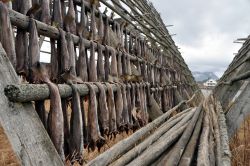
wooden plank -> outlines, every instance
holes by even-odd
[[[64,165],[60,158],[56,151],[44,127],[32,105],[30,102],[22,104],[18,103],[14,103],[10,102],[6,96],[1,94],[0,99],[1,110],[0,113],[0,122],[11,144],[14,151],[21,162],[21,164],[26,166],[33,165]],[[0,93],[4,94],[4,87],[8,84],[19,83],[18,78],[12,66],[7,57],[5,52],[2,47],[0,42],[0,79]]]

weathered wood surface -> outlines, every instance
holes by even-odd
[[[12,101],[20,102],[37,101],[47,99],[49,98],[49,89],[47,85],[45,84],[10,84],[5,87],[4,92],[7,97]],[[72,96],[72,89],[69,85],[65,84],[58,84],[59,91],[62,98],[66,98]],[[89,89],[86,84],[74,84],[74,86],[78,89],[80,96],[88,95],[89,93]],[[116,84],[111,84],[112,88],[114,92],[118,89]],[[97,86],[93,84],[93,87],[98,94],[99,90]],[[151,88],[152,93],[153,92],[157,89],[162,90],[162,88]],[[104,89],[107,90],[107,85],[103,84]]]
[[[98,60],[103,61],[103,58],[99,58],[99,54],[105,53],[105,78],[109,78],[109,74],[117,76],[116,62],[115,58],[117,54],[122,57],[122,62],[117,66],[128,66],[119,71],[119,79],[121,75],[131,77],[131,66],[135,65],[139,76],[141,75],[142,79],[131,80],[128,78],[121,79],[121,84],[135,82],[139,86],[134,96],[130,96],[131,93],[123,94],[124,113],[127,111],[126,105],[130,106],[130,101],[133,97],[134,106],[139,110],[136,116],[140,117],[141,111],[144,111],[142,119],[145,118],[146,125],[148,116],[147,111],[147,105],[155,106],[159,104],[157,115],[150,119],[158,118],[151,123],[143,127],[130,137],[120,142],[87,164],[90,165],[108,165],[116,159],[130,150],[138,143],[142,141],[151,134],[171,116],[182,111],[169,121],[173,127],[167,126],[159,128],[160,132],[156,133],[150,139],[139,146],[137,150],[144,149],[150,144],[156,141],[160,142],[154,150],[158,155],[175,142],[185,130],[191,115],[184,116],[187,111],[183,111],[183,105],[187,108],[186,106],[195,105],[197,101],[203,100],[194,96],[188,101],[181,101],[185,98],[186,100],[197,88],[193,78],[178,49],[155,8],[148,1],[142,0],[133,2],[129,0],[123,1],[131,10],[126,9],[120,5],[119,1],[113,0],[111,4],[103,0],[101,0],[102,4],[112,10],[112,14],[102,13],[99,9],[99,1],[80,0],[62,1],[57,1],[50,1],[52,8],[54,4],[51,26],[33,19],[38,17],[29,17],[9,9],[9,14],[12,25],[25,31],[29,30],[29,25],[31,21],[36,23],[38,32],[41,37],[41,44],[44,37],[49,37],[52,41],[59,40],[64,38],[65,29],[67,32],[66,39],[72,39],[70,43],[65,47],[67,42],[61,43],[62,47],[53,43],[53,50],[51,56],[55,61],[51,61],[51,66],[55,65],[59,72],[64,72],[71,66],[77,76],[80,69],[75,69],[75,64],[77,60],[73,47],[73,43],[76,44],[76,49],[82,36],[81,44],[84,44],[84,50],[88,51],[91,45],[91,59],[87,66],[87,78],[82,81],[100,81],[95,70],[95,51],[98,50]],[[34,85],[30,84],[20,85],[11,83],[4,90],[10,101],[21,102],[26,102],[27,105],[31,106],[30,101],[39,101],[49,98],[50,93],[47,85]],[[162,105],[162,95],[160,91],[164,90],[165,86],[174,87],[181,93],[176,95],[176,102],[169,105],[178,105],[172,109],[164,109],[165,115],[161,112],[160,108]],[[60,97],[67,98],[72,96],[72,90],[69,85],[59,84]],[[82,7],[81,20],[82,24],[80,28],[85,28],[83,34],[81,29],[76,29],[79,19],[79,15],[75,15],[73,8],[74,4],[77,11],[77,5]],[[81,96],[89,94],[89,88],[84,84],[77,84],[75,86]],[[24,121],[20,126],[28,124],[29,126],[31,120],[36,121],[32,123],[40,123],[39,119],[34,119],[31,115],[38,116],[34,112],[25,118],[30,118],[28,122]],[[147,102],[151,93],[156,99],[154,103]],[[40,126],[32,125],[40,135],[45,133],[39,129]],[[162,72],[166,72],[168,79],[164,80],[162,76]],[[145,20],[144,13],[148,13],[152,15]],[[53,163],[43,163],[40,165],[60,165]],[[112,90],[116,92],[116,85],[112,84]],[[64,17],[69,3],[70,6],[66,17]],[[114,13],[118,14],[121,18],[114,18]],[[109,63],[109,55],[112,54],[111,65]],[[69,65],[63,61],[68,59],[71,61]],[[149,83],[149,89],[145,88],[145,82]],[[65,58],[61,53],[64,52],[61,48],[65,48]],[[92,121],[88,119],[88,126],[91,126]],[[98,92],[98,88],[94,85],[94,91]],[[150,155],[151,151],[147,150],[146,156]],[[100,36],[100,42],[97,35],[97,29]],[[151,157],[148,161],[155,159],[156,156]],[[74,19],[67,20],[67,15]],[[55,73],[56,76],[60,77],[61,73]],[[175,118],[182,121],[176,125],[177,121]],[[62,8],[62,16],[59,10],[54,10]],[[183,93],[183,89],[186,89],[187,94]],[[169,101],[172,102],[172,93]],[[66,55],[67,50],[71,56]],[[95,116],[91,118],[97,119],[97,114]],[[63,2],[61,8],[59,2]],[[50,159],[56,155],[50,155]],[[56,19],[57,13],[60,18]],[[58,83],[57,79],[52,81]],[[26,134],[29,132],[25,131],[22,133]],[[45,145],[39,142],[40,146]],[[142,12],[137,12],[138,8]],[[105,24],[100,23],[105,20]],[[169,138],[166,143],[165,138]],[[47,134],[44,139],[48,138]],[[97,26],[98,22],[101,26]],[[164,133],[164,137],[160,138]],[[42,159],[46,157],[42,155]],[[19,109],[20,112],[24,110]]]
[[[227,127],[225,115],[221,105],[220,102],[217,102],[215,103],[218,116],[219,129],[220,133],[221,142],[222,152],[222,160],[221,158],[223,165],[231,166],[231,154],[229,146],[229,136],[230,136],[227,129],[229,127]],[[240,122],[236,122],[236,124],[238,123]]]
[[[4,95],[1,95],[0,100],[1,109],[0,114],[0,122],[3,127],[8,138],[11,144],[14,151],[21,162],[21,164],[26,166],[31,165],[57,165],[59,166],[63,164],[50,139],[44,127],[32,105],[30,102],[22,104],[20,103],[14,103],[10,102],[6,96]],[[4,92],[4,87],[9,84],[14,84],[19,82],[18,78],[3,49],[0,42],[0,77],[2,78],[0,81],[0,88],[1,94],[5,93]]]
[[[60,36],[59,31],[56,27],[48,25],[39,21],[35,20],[37,27],[37,28],[39,35],[45,36],[48,37],[55,39],[59,39]],[[29,25],[29,22],[30,18],[22,14],[10,9],[9,12],[10,19],[12,24],[20,28],[27,30]],[[176,63],[184,70],[187,72],[183,72],[181,73],[188,77],[189,77],[190,80],[193,80],[190,70],[187,70],[187,65],[185,64],[183,59],[179,54],[179,52],[174,52],[177,56],[175,57],[180,59],[174,63]],[[76,44],[80,42],[80,38],[77,36],[73,34],[71,34],[72,37],[75,44]],[[126,54],[126,56],[129,56],[131,60],[136,60],[143,61],[141,58],[133,56],[129,54]],[[84,43],[86,48],[89,48],[90,46],[90,40],[84,39],[83,40]],[[101,45],[102,50],[105,50],[105,46],[103,45]],[[94,42],[94,47],[97,48],[97,44],[95,43]],[[112,49],[109,45],[108,47],[110,51]],[[104,19],[107,16],[103,16]],[[192,82],[193,83],[195,81],[192,81]],[[196,84],[193,85],[196,86]]]
[[[196,157],[194,156],[196,148],[198,144],[199,136],[200,138],[200,133],[202,125],[204,111],[203,110],[200,114],[200,117],[199,117],[194,130],[188,144],[187,145],[185,149],[185,151],[184,151],[179,164],[181,166],[191,166],[194,158]]]
[[[230,150],[228,145],[229,139],[233,137],[244,121],[249,115],[250,101],[249,103],[250,93],[249,75],[250,65],[250,36],[248,36],[240,49],[229,66],[220,79],[218,83],[213,92],[214,96],[217,101],[215,102],[216,108],[216,113],[218,117],[219,132],[221,140],[221,152],[222,150],[221,159],[221,163],[224,165],[230,165]]]
[[[151,120],[154,120],[163,114],[162,110],[161,110],[159,105],[158,104],[155,100],[152,94],[151,96],[150,94],[149,99],[149,107],[148,111],[149,117]]]
[[[163,135],[154,143],[147,148],[143,153],[130,163],[127,165],[134,166],[132,165],[141,166],[149,165],[155,160],[168,148],[179,138],[189,124],[192,117],[189,113],[187,116],[186,116],[178,123]],[[193,108],[194,110],[197,108]]]
[[[229,137],[231,138],[235,133],[240,126],[244,120],[246,116],[247,118],[250,113],[250,100],[249,102],[250,94],[250,84],[248,83],[246,87],[245,86],[244,91],[242,91],[232,104],[230,108],[227,112],[226,116],[226,120],[227,124]],[[242,89],[238,90],[241,91],[241,90]]]
[[[250,69],[250,62],[248,61],[246,61],[232,72],[225,78],[219,82],[218,86],[215,88],[214,93],[216,97],[221,103],[224,110],[225,111],[227,111],[227,109],[226,109],[230,103],[230,102],[234,97],[237,93],[241,87],[243,85],[244,81],[235,81],[237,82],[231,81],[238,77],[243,75],[241,74],[249,71]]]
[[[186,147],[191,137],[197,121],[198,121],[199,116],[202,111],[202,106],[200,105],[197,109],[196,107],[195,113],[188,125],[186,129],[177,143],[174,149],[169,158],[169,160],[167,160],[166,164],[170,165],[177,166]]]
[[[152,144],[156,141],[165,133],[171,128],[173,127],[185,117],[192,116],[195,110],[191,111],[190,112],[191,108],[184,111],[182,112],[186,112],[180,116],[176,117],[176,116],[173,117],[168,120],[147,138],[141,143],[131,150],[125,154],[114,163],[113,162],[112,166],[121,166],[125,165],[135,158],[139,155]]]
[[[209,112],[205,112],[203,124],[203,127],[201,135],[199,148],[198,151],[197,164],[200,165],[208,166],[210,164],[209,155],[209,136],[210,132],[209,119]]]
[[[156,159],[179,138],[184,131],[187,126],[187,122],[186,124],[181,124],[183,125],[178,127],[180,128],[174,128],[174,130],[171,129],[171,130],[163,135],[156,143],[152,145],[153,147],[148,148],[143,154],[128,164],[128,166],[132,166],[136,165],[139,166],[143,166],[150,165]]]
[[[12,24],[22,29],[28,30],[30,19],[30,18],[24,15],[13,10],[10,10],[9,8],[9,13],[10,19]],[[39,34],[44,36],[49,37],[53,39],[59,39],[60,35],[58,28],[51,26],[39,21],[35,20],[37,26],[37,30]],[[75,44],[77,44],[80,42],[80,38],[77,36],[73,34],[71,34],[72,37]],[[83,38],[83,41],[86,48],[89,48],[90,46],[90,40]],[[129,56],[131,60],[136,60],[143,61],[140,58],[126,54],[126,56]],[[105,50],[105,46],[103,45],[101,45],[102,50]],[[97,43],[94,42],[94,47],[97,48]],[[112,47],[108,46],[107,46],[111,51]],[[115,51],[116,53],[116,50]]]
[[[171,114],[172,113],[178,109],[179,107],[185,103],[185,101],[183,101],[173,108],[168,111],[164,114],[147,125],[136,132],[131,136],[119,142],[105,152],[101,154],[97,157],[88,163],[87,165],[93,166],[96,165],[102,165],[104,166],[109,164],[120,156],[127,152],[129,150],[144,137],[147,135],[157,127],[159,126],[167,120]]]

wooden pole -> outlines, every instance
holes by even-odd
[[[214,104],[216,104],[216,108],[218,116],[218,120],[220,133],[221,142],[222,152],[222,158],[221,160],[223,164],[228,166],[231,165],[231,159],[230,161],[231,155],[231,154],[229,146],[229,141],[227,129],[226,121],[224,113],[221,105],[219,101],[218,101]]]
[[[51,26],[39,21],[35,20],[37,26],[37,30],[39,34],[40,35],[48,37],[53,39],[57,39],[57,41],[60,37],[60,34],[58,28]],[[13,25],[25,30],[28,30],[29,26],[30,18],[24,15],[13,10],[9,9],[9,14],[11,22]],[[73,34],[71,34],[72,37],[75,44],[77,44],[80,42],[80,38],[77,36]],[[90,48],[90,40],[84,39],[83,37],[83,41],[86,48]],[[137,57],[126,54],[126,56],[130,56],[131,61],[136,60],[143,61],[142,59]],[[105,50],[105,46],[103,45],[101,45],[102,50]],[[94,47],[97,48],[97,43],[94,42]],[[108,46],[107,46],[109,50],[113,49],[112,47]],[[115,52],[117,52],[116,49]]]
[[[14,84],[6,86],[5,91],[5,95],[12,101],[18,102],[37,101],[41,100],[48,99],[50,94],[48,86],[45,84]],[[72,94],[72,89],[69,85],[65,84],[58,84],[59,91],[62,98],[66,98],[71,96]],[[75,86],[78,90],[80,95],[83,96],[88,94],[89,92],[87,85],[83,84],[75,84]],[[93,85],[93,86],[97,93],[99,91],[98,87],[95,85]],[[112,87],[115,92],[116,89],[116,85],[112,84]],[[107,88],[108,87],[104,86],[105,90],[107,90]]]
[[[215,112],[213,103],[212,105],[211,103],[209,106],[212,116],[212,122],[214,123],[212,123],[214,130],[215,147],[216,148],[215,152],[216,162],[219,166],[219,163],[221,163],[221,159],[222,153],[221,149],[220,134],[218,120],[218,116]]]
[[[192,119],[188,125],[185,131],[177,143],[174,149],[169,158],[165,164],[168,165],[175,166],[173,165],[178,165],[179,162],[186,146],[192,134],[197,121],[200,113],[202,109],[202,108],[201,104],[196,110],[196,111]]]
[[[194,156],[195,150],[198,144],[199,143],[197,143],[200,136],[201,127],[202,127],[203,116],[204,112],[202,112],[201,111],[200,116],[191,137],[189,143],[188,143],[182,156],[179,164],[181,166],[191,166],[192,164],[192,163]]]
[[[56,27],[48,25],[42,22],[35,20],[37,27],[37,28],[39,35],[40,35],[52,38],[57,40],[60,38],[60,34],[58,29]],[[11,23],[19,28],[26,30],[28,29],[30,20],[31,18],[28,17],[24,15],[13,10],[9,9],[9,14],[11,22]],[[129,54],[126,54],[126,56],[129,56],[131,61],[139,60],[140,62],[144,61],[144,60],[138,57],[133,56]],[[81,39],[77,36],[73,34],[71,34],[72,37],[75,44],[78,44],[80,40]],[[86,49],[90,47],[90,41],[86,39],[83,39],[83,41],[85,45]],[[103,45],[101,45],[102,50],[105,50],[105,46]],[[113,48],[109,46],[107,46],[109,50],[112,50]],[[97,48],[97,45],[94,41],[94,47]],[[177,63],[179,64],[180,63],[176,61],[176,63]],[[117,52],[116,49],[115,52]],[[160,67],[158,66],[157,66],[158,68]],[[183,61],[182,59],[181,61]],[[184,68],[186,68],[185,66]],[[186,75],[185,73],[184,75]]]
[[[195,110],[192,110],[176,118],[175,116],[171,118],[161,126],[153,133],[141,143],[134,148],[129,151],[116,161],[115,162],[112,166],[122,166],[128,164],[128,163],[139,155],[147,148],[157,140],[165,133],[171,128],[174,127],[178,123],[185,117],[190,117],[193,115],[194,111]],[[190,110],[192,109],[187,109]]]
[[[106,151],[98,156],[87,164],[87,165],[91,166],[100,165],[105,166],[109,164],[132,148],[133,148],[135,144],[136,144],[143,138],[149,134],[156,128],[166,121],[173,112],[178,109],[181,105],[185,103],[185,101],[183,101],[173,108],[168,111],[164,114],[136,132],[134,134],[127,138],[122,140]]]
[[[183,125],[178,127],[180,128],[175,128],[174,126],[174,130],[171,130],[163,135],[164,136],[160,137],[159,141],[155,142],[158,144],[154,144],[152,145],[153,147],[148,148],[143,154],[137,157],[137,158],[127,165],[128,166],[135,166],[133,165],[140,166],[145,166],[149,165],[158,157],[168,148],[179,138],[186,128],[187,127],[187,123],[185,124],[181,124]]]
[[[190,122],[189,121],[191,118],[190,114],[186,116],[185,116],[182,120],[168,131],[163,135],[159,138],[159,140],[154,143],[145,150],[141,155],[136,158],[130,163],[127,165],[132,166],[134,165],[139,166],[144,166],[149,165],[155,160],[168,148],[177,140],[186,128]],[[195,109],[197,108],[193,108],[193,112]]]
[[[47,85],[45,84],[11,84],[6,86],[4,90],[5,94],[11,101],[20,102],[37,101],[47,99],[49,98],[49,89]],[[69,85],[65,84],[58,84],[59,91],[62,98],[66,98],[71,96],[72,94],[72,89]],[[78,89],[80,96],[88,95],[89,94],[89,90],[86,84],[75,84],[75,87]],[[113,91],[117,91],[117,85],[113,84],[111,84]],[[99,90],[97,86],[93,84],[94,89],[98,94]],[[157,89],[161,90],[163,88],[151,88],[151,91],[155,91]],[[107,86],[103,84],[104,89],[107,90]]]
[[[202,165],[206,166],[210,165],[209,156],[209,130],[210,132],[209,125],[209,117],[208,112],[205,112],[204,120],[203,123],[203,127],[200,139],[199,148],[198,150],[197,165]]]

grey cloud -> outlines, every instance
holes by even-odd
[[[241,47],[233,43],[235,39],[248,36],[250,29],[250,19],[249,15],[250,7],[250,2],[247,0],[195,0],[152,0],[154,6],[158,9],[165,24],[173,24],[174,27],[169,28],[170,33],[178,33],[174,38],[175,42],[182,48],[180,51],[182,52],[184,58],[191,69],[192,70],[198,69],[199,70],[204,71],[208,70],[222,74],[233,58],[233,54]]]

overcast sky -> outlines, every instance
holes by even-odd
[[[180,48],[181,53],[189,67],[193,71],[203,71],[201,72],[210,71],[214,72],[220,77],[234,57],[233,53],[237,53],[242,44],[233,43],[234,40],[247,37],[250,33],[250,18],[249,14],[250,8],[250,0],[151,0],[156,8],[160,13],[163,20],[166,25],[169,25],[173,24],[174,26],[168,28],[171,34],[178,34],[172,38]]]

